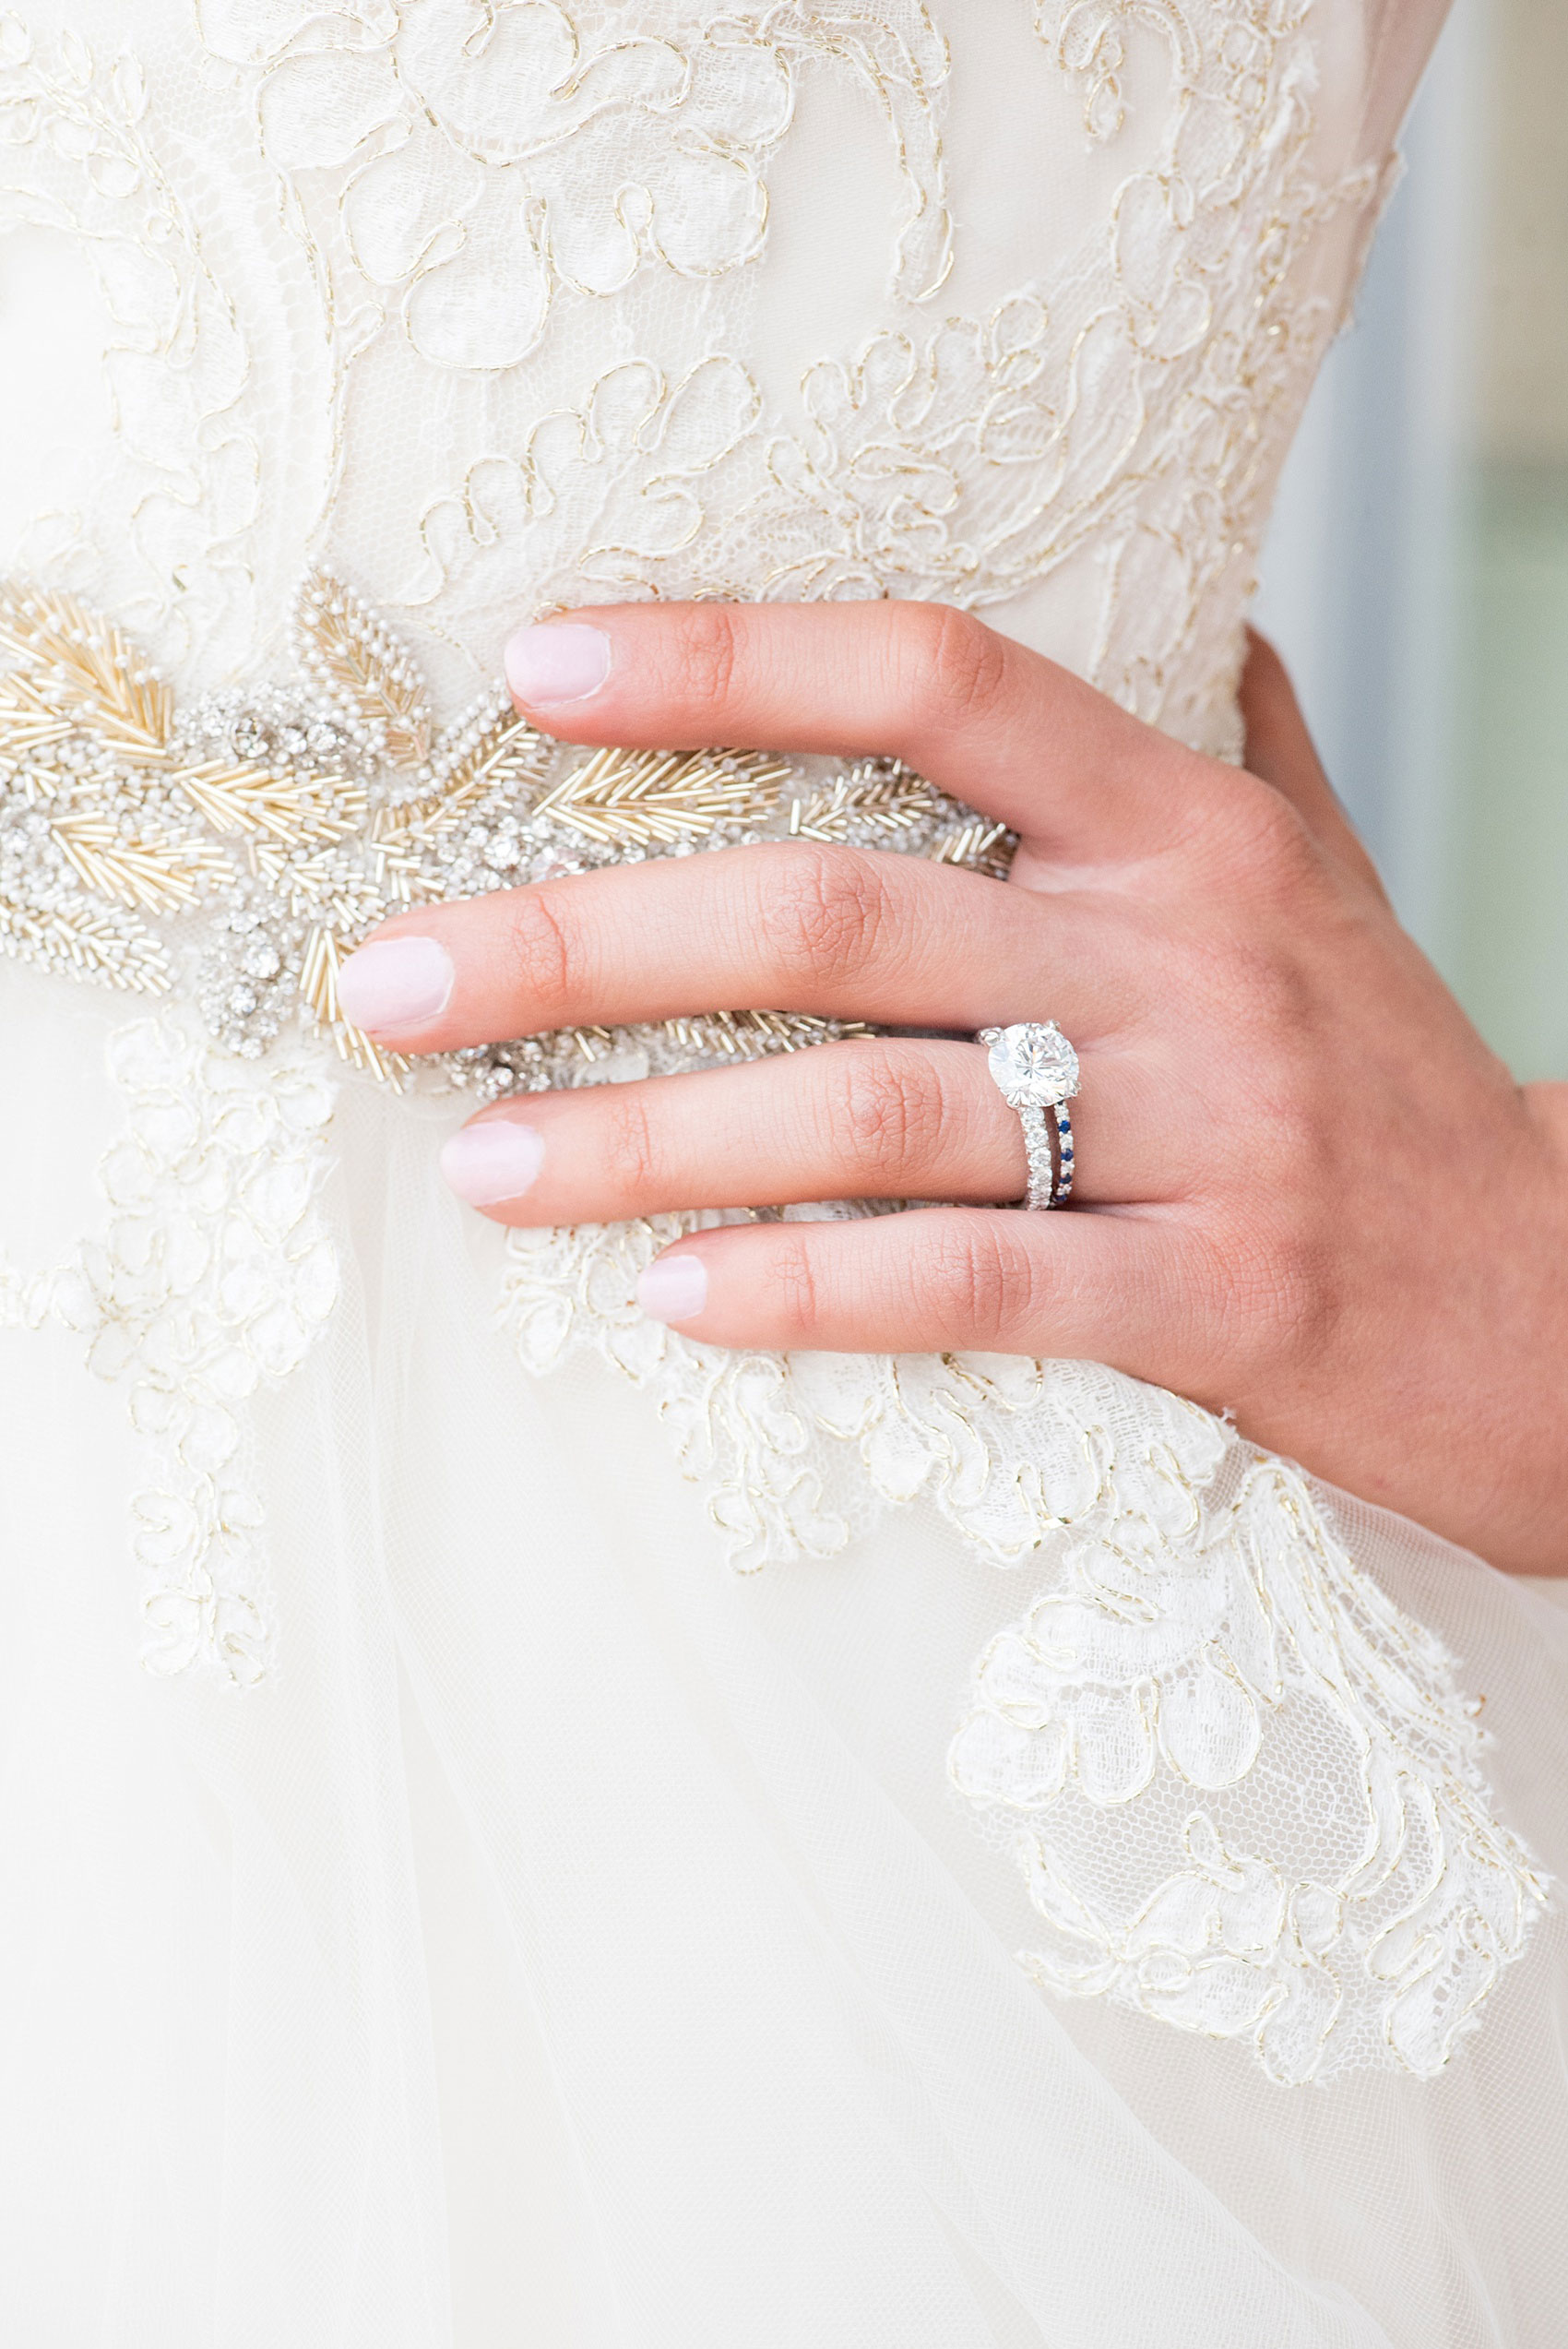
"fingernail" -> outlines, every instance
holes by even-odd
[[[694,1255],[677,1255],[663,1257],[648,1266],[638,1277],[636,1290],[638,1304],[650,1319],[675,1323],[700,1314],[707,1302],[708,1282],[705,1262]]]
[[[350,955],[338,974],[338,997],[342,1009],[352,1024],[369,1032],[411,1025],[434,1018],[447,1007],[455,981],[455,966],[446,949],[433,937],[403,936],[370,943]]]
[[[580,701],[591,697],[602,686],[611,670],[611,639],[598,628],[579,624],[559,623],[527,626],[515,633],[505,647],[504,661],[508,686],[517,700],[530,708]]]
[[[537,1128],[505,1115],[470,1124],[451,1136],[442,1149],[439,1163],[444,1177],[457,1197],[474,1206],[485,1206],[517,1198],[530,1187],[540,1169],[544,1153],[544,1139]]]

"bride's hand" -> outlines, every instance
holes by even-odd
[[[577,1024],[637,1022],[714,1008],[779,1008],[904,1027],[956,1029],[1056,1019],[1081,1055],[1075,1205],[1052,1215],[954,1206],[869,1221],[730,1225],[679,1241],[643,1277],[644,1308],[700,1339],[731,1346],[909,1352],[973,1349],[1099,1359],[1234,1414],[1244,1433],[1518,1569],[1568,1564],[1568,1087],[1517,1088],[1401,929],[1321,772],[1279,662],[1255,643],[1243,684],[1250,773],[1183,750],[1051,663],[958,613],[912,602],[848,606],[618,606],[524,631],[507,650],[518,705],[549,733],[583,744],[891,754],[1021,835],[1010,886],[912,857],[794,842],[626,865],[399,915],[345,967],[345,1009],[380,1042],[417,1055]],[[1024,1135],[973,1043],[889,1038],[846,1043],[711,1073],[516,1098],[484,1112],[448,1143],[443,1166],[459,1194],[508,1224],[611,1221],[694,1206],[871,1196],[993,1203],[1024,1191]]]

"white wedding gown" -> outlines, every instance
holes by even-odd
[[[322,1032],[332,960],[395,888],[493,886],[547,867],[536,803],[550,755],[488,702],[507,628],[538,612],[625,596],[936,597],[975,608],[1193,745],[1234,756],[1240,635],[1274,481],[1322,352],[1347,312],[1436,0],[38,0],[0,20],[3,556],[17,585],[0,607],[0,1299],[4,1928],[0,1941],[0,2338],[24,2349],[1536,2349],[1568,2340],[1568,1645],[1557,1609],[1415,1528],[1320,1489],[1191,1406],[1092,1366],[983,1359],[727,1358],[642,1323],[629,1301],[647,1228],[505,1235],[445,1195],[434,1153],[493,1064],[387,1081]],[[719,1049],[697,1031],[573,1045],[595,1078]],[[984,862],[926,803],[909,840]]]

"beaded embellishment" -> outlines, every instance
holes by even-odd
[[[1031,1559],[1032,1600],[982,1654],[949,1764],[954,1783],[1020,1863],[1036,1915],[1024,1965],[1059,1997],[1102,1997],[1197,2034],[1249,2042],[1269,2078],[1294,2084],[1367,2066],[1431,2078],[1478,2020],[1547,1899],[1546,1879],[1495,1812],[1480,1763],[1481,1732],[1445,1651],[1355,1566],[1295,1472],[1255,1453],[1210,1415],[1093,1365],[977,1356],[776,1355],[703,1347],[639,1313],[636,1272],[697,1215],[509,1234],[501,1319],[536,1372],[587,1346],[659,1394],[661,1416],[737,1564],[846,1548],[856,1519],[924,1493],[969,1548],[1002,1564]],[[436,734],[420,676],[379,619],[326,574],[308,580],[294,614],[297,684],[214,694],[184,709],[120,630],[58,592],[0,592],[0,937],[13,956],[170,1004],[111,1043],[128,1128],[104,1163],[108,1233],[42,1274],[0,1273],[0,1322],[61,1323],[85,1337],[94,1369],[128,1379],[144,1473],[134,1505],[148,1666],[161,1675],[204,1666],[244,1688],[272,1670],[277,1630],[246,1400],[292,1375],[323,1335],[339,1294],[338,1254],[320,1205],[333,1095],[316,1033],[350,1064],[398,1087],[416,1074],[343,1019],[336,973],[364,931],[398,907],[650,856],[785,836],[880,844],[999,873],[1012,839],[891,761],[819,773],[753,753],[582,752],[540,735],[497,690]],[[837,1023],[743,1012],[535,1037],[417,1065],[486,1095],[793,1049],[849,1031]],[[1034,1076],[1071,1078],[1066,1051]]]
[[[410,1079],[410,1062],[382,1050],[342,1016],[336,985],[340,963],[367,932],[398,908],[657,856],[790,837],[892,848],[994,874],[1004,873],[1014,837],[888,759],[816,774],[759,753],[566,749],[529,725],[499,686],[437,734],[419,673],[377,616],[341,581],[315,572],[301,590],[291,627],[297,682],[210,694],[184,709],[120,629],[64,594],[14,586],[0,590],[0,647],[13,664],[0,678],[0,943],[7,952],[76,977],[147,994],[188,993],[220,1047],[254,1060],[291,1023],[327,1032],[346,1061],[398,1086]],[[781,1011],[695,1012],[648,1027],[575,1029],[439,1056],[441,1075],[484,1096],[763,1055],[861,1031],[853,1024]]]

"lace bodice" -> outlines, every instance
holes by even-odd
[[[8,286],[29,363],[0,383],[0,432],[30,455],[6,488],[7,566],[37,587],[6,605],[0,932],[18,951],[165,997],[111,1041],[125,1128],[104,1162],[105,1224],[60,1263],[0,1268],[0,1318],[81,1330],[96,1367],[128,1381],[148,1468],[135,1516],[151,1662],[254,1685],[275,1661],[263,1510],[246,1462],[252,1399],[297,1369],[338,1306],[340,1276],[324,1209],[339,1066],[309,1022],[289,1030],[268,990],[304,954],[306,1009],[331,1023],[331,938],[371,918],[392,886],[460,888],[526,877],[547,785],[590,840],[596,803],[486,696],[517,620],[591,598],[908,596],[977,606],[1193,745],[1232,756],[1242,626],[1273,483],[1322,352],[1346,313],[1432,10],[1353,0],[195,0],[190,10],[80,0],[0,17],[1,221],[17,232]],[[532,1370],[587,1350],[649,1390],[736,1563],[840,1553],[877,1514],[923,1499],[971,1551],[1029,1576],[1032,1600],[980,1659],[952,1781],[1017,1852],[1039,1922],[1030,1968],[1064,1996],[1107,1995],[1187,2030],[1249,2041],[1277,2080],[1322,2078],[1343,2063],[1438,2069],[1524,1940],[1544,1887],[1490,1804],[1478,1723],[1445,1653],[1366,1578],[1305,1480],[1190,1406],[1081,1365],[722,1356],[639,1318],[635,1274],[682,1218],[654,1225],[513,1235],[500,1312]],[[718,815],[860,821],[865,776],[812,788],[731,767],[684,779]],[[997,847],[909,777],[873,775],[919,851],[981,861]],[[167,954],[155,922],[222,885],[229,960]],[[670,1039],[618,1039],[600,1077],[659,1066]],[[532,793],[518,817],[482,793]]]
[[[1233,746],[1230,686],[1273,480],[1322,351],[1343,316],[1431,9],[1347,0],[1001,0],[933,9],[920,0],[719,6],[714,0],[366,0],[329,10],[288,0],[195,0],[191,12],[92,5],[6,16],[0,47],[6,222],[55,233],[6,421],[48,461],[13,484],[9,557],[108,610],[192,687],[254,680],[278,661],[298,577],[325,558],[413,640],[449,716],[495,674],[502,633],[531,611],[624,595],[932,596],[985,608],[1150,718],[1211,749]],[[86,322],[90,270],[106,354],[101,394],[78,381],[84,330],[51,331],[64,301]]]

